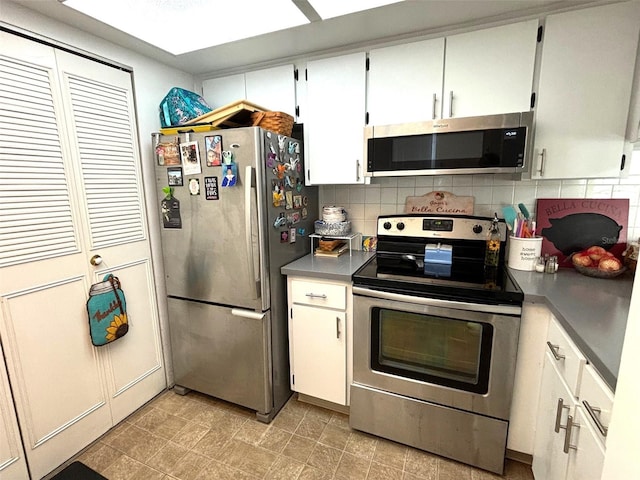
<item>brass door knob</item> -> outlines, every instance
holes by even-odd
[[[101,264],[102,262],[103,261],[101,256],[99,255],[93,255],[95,256],[91,257],[90,262],[93,266],[97,266]]]

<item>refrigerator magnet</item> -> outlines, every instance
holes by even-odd
[[[297,230],[297,235],[302,236],[304,236],[306,233],[306,229],[303,227],[299,227]]]
[[[292,155],[298,151],[299,151],[299,146],[297,142],[290,141],[288,145],[288,152],[291,156]]]
[[[182,161],[182,165],[184,172],[184,176],[201,174],[201,169],[199,149],[197,140],[192,142],[187,142],[180,144],[180,153]]]
[[[275,154],[270,152],[267,156],[267,160],[266,164],[267,168],[274,168],[276,161],[277,157]]]
[[[155,148],[155,152],[156,158],[158,165],[171,166],[180,165],[181,163],[178,147],[177,143],[169,142],[165,142],[163,143],[159,143]]]
[[[285,225],[287,221],[287,220],[284,213],[280,213],[278,217],[275,219],[274,223],[274,227],[277,228],[278,228]]]
[[[180,202],[172,196],[169,196],[161,201],[161,208],[163,223],[164,228],[171,228],[180,229],[182,228],[180,212]]]
[[[300,195],[294,195],[293,198],[293,205],[294,209],[298,209],[302,207],[302,196]]]
[[[276,167],[273,169],[273,173],[278,179],[282,179],[284,178],[284,174],[286,170],[286,165],[281,163],[277,163]]]
[[[237,166],[235,163],[231,163],[227,164],[225,163],[223,167],[224,175],[221,186],[224,187],[232,187],[236,185],[237,181]]]
[[[282,184],[276,180],[272,180],[273,189],[272,192],[272,203],[274,207],[280,207],[284,206],[285,202],[284,191]]]
[[[285,183],[285,187],[292,188],[294,188],[295,181],[294,178],[288,175],[284,177]]]
[[[303,187],[303,183],[301,178],[297,177],[299,178],[296,178],[296,190],[297,192],[301,192]]]
[[[290,228],[289,233],[289,243],[295,243],[296,241],[296,229],[294,228]]]
[[[206,165],[209,167],[216,166],[220,166],[222,163],[222,135],[215,135],[213,136],[205,136],[205,145],[207,156]]]
[[[280,232],[280,243],[289,243],[289,231],[285,230]]]
[[[287,219],[287,224],[289,225],[293,225],[299,223],[301,219],[301,214],[298,212],[294,212],[286,215]]]
[[[199,179],[197,178],[191,178],[188,185],[189,189],[191,195],[199,195],[200,193],[200,188]]]
[[[308,211],[306,207],[303,207],[301,211],[301,213],[302,219],[306,219],[308,215]]]
[[[168,186],[183,186],[183,172],[181,167],[170,167],[167,169],[168,181]]]
[[[293,195],[292,191],[286,191],[285,194],[285,209],[287,209],[288,210],[293,208]]]
[[[205,191],[205,196],[206,200],[219,200],[218,185],[218,177],[213,177],[204,177]]]

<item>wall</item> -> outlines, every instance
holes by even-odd
[[[9,1],[0,0],[1,21],[8,27],[15,26],[57,42],[62,43],[132,68],[136,103],[143,176],[152,252],[161,326],[162,332],[168,332],[164,282],[159,232],[160,228],[155,185],[155,161],[152,154],[151,133],[160,129],[158,110],[159,104],[171,87],[177,86],[189,89],[194,89],[194,79],[192,75],[172,68],[114,44],[39,14]],[[166,362],[168,382],[172,383],[172,368],[170,362]],[[163,334],[163,346],[166,352],[171,352],[167,335]]]
[[[523,203],[535,217],[536,198],[628,198],[630,202],[629,219],[627,236],[629,240],[637,240],[640,235],[640,150],[635,150],[632,157],[629,177],[624,179],[530,180],[514,181],[501,179],[494,175],[464,175],[374,178],[371,185],[353,185],[321,186],[320,191],[320,205],[333,205],[345,207],[352,222],[352,230],[367,235],[376,235],[376,219],[378,215],[402,213],[406,196],[419,196],[434,190],[444,190],[460,196],[473,196],[475,200],[474,215],[492,216],[495,211],[502,218],[502,206]]]

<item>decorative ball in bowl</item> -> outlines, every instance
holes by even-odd
[[[571,260],[574,267],[578,272],[586,276],[598,278],[614,278],[624,273],[627,269],[619,259],[600,246],[593,246],[571,255]]]

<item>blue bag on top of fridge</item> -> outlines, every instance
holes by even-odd
[[[212,109],[201,96],[194,92],[177,87],[172,87],[160,104],[160,120],[162,128],[174,126],[182,125],[199,116],[212,111]]]

